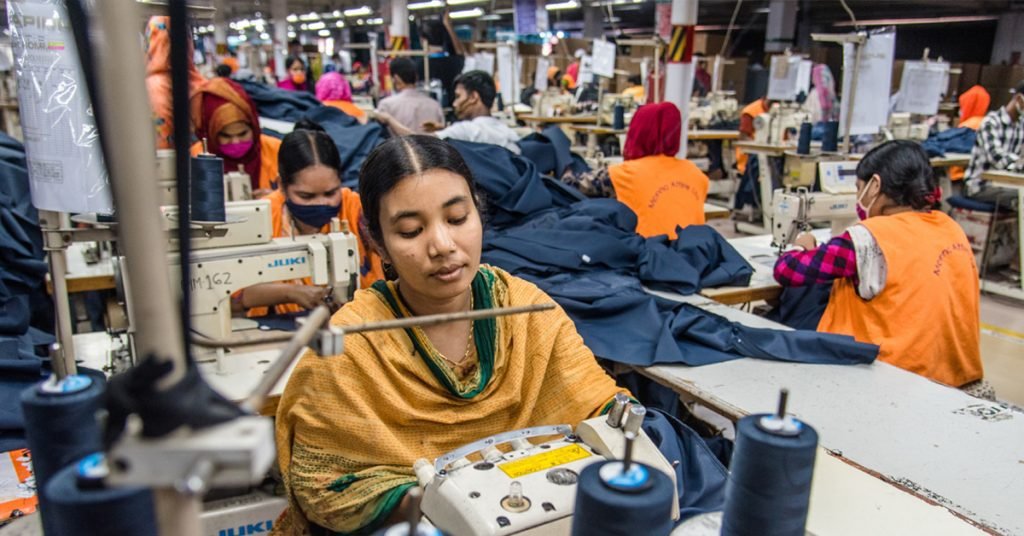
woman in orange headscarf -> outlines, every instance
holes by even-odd
[[[145,34],[147,49],[147,61],[146,84],[153,113],[157,149],[173,149],[173,120],[172,113],[170,51],[169,16],[157,16],[149,18]],[[206,81],[193,64],[189,61],[189,74],[190,96],[194,95],[197,88]],[[189,58],[192,53],[192,45],[189,41]]]
[[[208,152],[224,159],[225,171],[235,171],[240,165],[250,177],[254,196],[261,197],[276,187],[278,172],[278,153],[281,142],[277,139],[261,133],[255,105],[241,86],[225,77],[208,80],[191,99],[191,115],[196,136],[201,140],[206,140]],[[203,150],[201,141],[191,148],[194,155]]]
[[[682,124],[680,112],[673,103],[664,102],[640,107],[632,119],[623,151],[624,163],[608,167],[608,171],[617,199],[631,208],[638,215],[637,233],[646,237],[665,234],[674,239],[677,227],[705,223],[704,207],[710,180],[693,162],[675,157],[679,150]]]
[[[975,85],[960,95],[958,100],[960,107],[960,122],[957,126],[978,130],[985,115],[987,114],[991,99],[989,94],[981,85]]]

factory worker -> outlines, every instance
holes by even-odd
[[[861,341],[880,345],[879,359],[949,386],[959,387],[979,396],[986,395],[979,345],[979,287],[978,272],[971,246],[959,225],[942,212],[931,208],[940,196],[929,159],[917,141],[897,140],[879,146],[867,153],[857,166],[857,212],[862,221],[820,247],[808,232],[796,238],[796,250],[784,253],[775,264],[775,278],[783,287],[833,283],[830,298],[818,326],[819,331],[850,335]]]
[[[285,59],[286,73],[286,77],[277,84],[279,88],[291,91],[309,91],[308,70],[304,61],[299,56],[290,56]]]
[[[575,424],[601,413],[620,390],[598,364],[564,311],[559,309],[474,321],[459,321],[423,328],[369,332],[346,338],[344,354],[323,359],[309,353],[300,359],[282,396],[276,418],[278,459],[290,506],[274,526],[276,534],[331,533],[368,533],[395,517],[407,491],[418,483],[412,467],[418,458],[433,459],[472,440],[502,432],[553,423]],[[418,135],[390,139],[371,152],[361,171],[360,184],[370,234],[384,261],[392,266],[397,277],[361,290],[332,317],[331,324],[341,326],[406,317],[553,302],[550,297],[531,283],[480,262],[483,228],[473,177],[455,148],[433,136]]]
[[[157,149],[174,149],[173,128],[173,116],[170,53],[169,16],[156,16],[150,18],[146,26],[145,35],[147,50],[146,85],[152,110]],[[190,96],[194,95],[197,89],[205,82],[205,78],[200,74],[193,63],[188,61]],[[192,41],[188,42],[189,52],[188,57],[192,57]]]
[[[240,165],[250,178],[255,198],[265,195],[273,188],[278,176],[278,151],[281,144],[280,140],[261,133],[256,108],[249,96],[239,84],[226,78],[219,77],[207,81],[191,99],[191,115],[196,137],[201,141],[192,146],[192,155],[202,152],[202,140],[206,140],[208,152],[224,159],[225,171],[236,171]]]
[[[710,180],[693,162],[675,157],[679,149],[682,124],[680,112],[674,104],[665,102],[640,106],[630,123],[623,151],[624,162],[585,173],[566,173],[561,178],[562,182],[574,187],[589,197],[613,197],[628,206],[637,216],[637,233],[646,237],[664,234],[676,238],[676,227],[705,223],[704,207]]]
[[[349,83],[344,76],[336,72],[330,72],[322,75],[316,84],[316,96],[323,104],[337,108],[365,124],[367,120],[366,113],[352,102],[352,91]]]
[[[745,141],[755,139],[755,132],[754,121],[757,116],[768,112],[770,108],[770,104],[766,97],[762,97],[748,104],[740,112],[739,139]],[[737,168],[740,174],[745,173],[749,155],[737,147],[735,150]]]
[[[315,123],[300,121],[295,129],[282,140],[279,160],[281,186],[265,198],[270,201],[272,233],[274,238],[329,232],[330,219],[337,217],[348,224],[348,229],[358,236],[360,267],[360,287],[366,287],[384,276],[380,258],[371,248],[362,219],[362,207],[359,194],[343,187],[340,176],[341,160],[333,140]],[[312,308],[322,302],[330,288],[315,286],[308,279],[288,282],[265,283],[246,288],[233,296],[233,310],[237,312],[248,309],[248,316],[263,316],[272,311],[277,314],[289,314]]]
[[[960,108],[960,121],[957,127],[966,127],[976,131],[980,128],[982,121],[987,113],[990,105],[991,98],[988,92],[980,85],[975,85],[959,96],[958,101]]]

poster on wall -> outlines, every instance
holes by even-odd
[[[69,22],[62,8],[49,1],[34,0],[8,0],[8,11],[10,38],[14,54],[14,68],[18,86],[17,92],[28,166],[32,202],[37,208],[62,212],[87,212],[112,213],[113,209],[108,177],[98,142],[98,133]]]
[[[594,74],[608,78],[614,78],[614,73],[616,57],[616,44],[600,39],[595,39],[593,44],[592,57],[593,57],[592,70]]]
[[[856,77],[856,94],[852,95],[853,101],[852,118],[848,118],[848,98],[851,98],[851,87],[856,56],[856,46],[851,43],[843,43],[843,72],[840,129],[840,134],[845,133],[846,121],[850,121],[850,135],[874,134],[887,123],[889,112],[889,101],[896,36],[895,29],[890,26],[879,31],[871,33],[862,48],[860,65]]]
[[[945,62],[929,61],[908,61],[904,65],[901,77],[900,90],[900,97],[896,105],[896,111],[927,115],[931,116],[937,114],[941,99],[948,86],[949,64]]]
[[[771,58],[767,96],[768,100],[787,101],[795,101],[798,93],[801,57],[797,56],[785,55],[776,55]]]

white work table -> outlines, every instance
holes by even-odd
[[[866,365],[818,365],[796,364],[746,358],[702,367],[656,366],[637,370],[688,399],[697,401],[733,420],[748,414],[773,411],[781,388],[790,389],[789,410],[818,430],[821,446],[872,473],[997,533],[1024,534],[1024,422],[1024,413],[1020,409],[985,401],[882,362]],[[655,293],[699,306],[704,309],[749,326],[788,329],[781,325],[701,297]]]
[[[778,249],[771,246],[772,235],[757,235],[731,239],[727,242],[734,247],[755,270],[747,286],[729,286],[703,289],[700,294],[725,304],[738,304],[761,300],[771,300],[777,298],[783,289],[775,280],[773,275],[774,265],[778,255]],[[831,237],[830,229],[817,229],[812,232],[820,244]]]

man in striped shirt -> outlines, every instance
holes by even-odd
[[[965,173],[970,194],[976,199],[994,201],[998,198],[999,188],[988,187],[981,176],[984,171],[999,170],[1018,172],[1024,171],[1024,110],[1024,80],[1011,91],[1011,100],[1003,107],[987,114],[978,130],[969,165]]]

